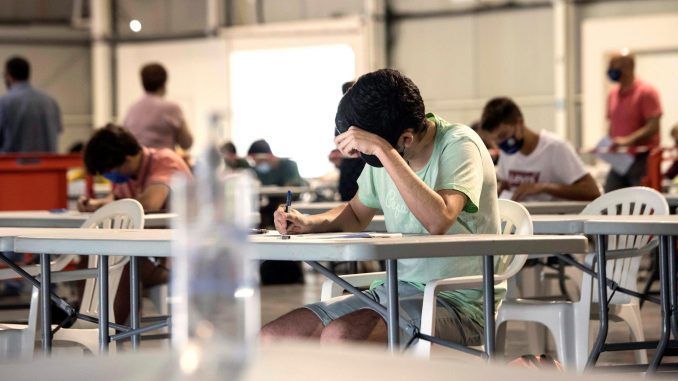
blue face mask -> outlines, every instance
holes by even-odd
[[[270,164],[268,163],[261,163],[255,166],[257,172],[264,174],[266,174],[271,171],[272,168]]]
[[[518,152],[522,148],[524,143],[524,139],[517,139],[513,136],[505,140],[499,144],[499,148],[505,153],[509,155],[512,155]]]
[[[115,184],[120,184],[128,182],[130,179],[130,177],[116,172],[109,172],[101,174],[103,177]]]
[[[622,75],[621,70],[617,69],[610,69],[607,71],[607,75],[609,79],[613,82],[619,82],[621,78]]]

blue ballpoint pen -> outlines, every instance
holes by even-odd
[[[291,190],[288,190],[287,192],[285,208],[285,213],[288,213],[291,205],[292,199],[292,194]],[[286,234],[281,236],[282,239],[288,239],[291,237],[290,236]],[[287,224],[288,228],[289,226],[289,221]]]

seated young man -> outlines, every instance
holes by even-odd
[[[547,131],[534,132],[526,126],[521,110],[511,99],[503,97],[491,99],[485,106],[481,120],[481,128],[485,133],[500,149],[497,171],[499,186],[500,197],[509,197],[515,201],[548,201],[561,199],[590,201],[600,196],[600,192],[594,179],[588,172],[570,144],[557,136]]]
[[[395,70],[384,69],[361,76],[340,101],[336,117],[336,146],[345,156],[362,158],[367,164],[358,180],[358,194],[348,202],[323,214],[303,215],[292,208],[287,214],[281,207],[274,214],[276,229],[282,234],[340,231],[363,231],[379,209],[383,211],[388,232],[435,234],[499,233],[499,219],[496,192],[496,177],[490,156],[479,136],[467,126],[451,124],[432,114],[426,114],[420,92],[413,82]],[[291,312],[264,326],[261,333],[263,340],[279,337],[314,337],[326,340],[369,340],[386,342],[386,324],[383,316],[368,307],[355,296],[347,296],[309,305]],[[398,260],[401,316],[418,328],[425,282],[433,280],[481,273],[481,259],[469,257]],[[441,293],[438,298],[437,333],[440,337],[467,345],[479,344],[484,323],[480,290],[461,290]],[[387,303],[384,284],[373,286],[366,294],[383,304]]]
[[[141,146],[131,133],[124,128],[109,124],[95,133],[85,147],[84,157],[85,167],[90,174],[100,174],[113,183],[112,193],[107,197],[100,199],[93,199],[81,197],[78,202],[78,210],[92,212],[116,199],[133,198],[140,202],[144,208],[145,212],[158,212],[166,210],[170,189],[171,176],[178,171],[191,176],[190,170],[182,158],[172,150],[167,148],[155,149]]]
[[[146,212],[158,212],[166,210],[170,193],[170,181],[173,174],[180,172],[190,177],[191,173],[183,159],[171,149],[165,148],[155,149],[141,146],[131,133],[123,128],[109,123],[107,126],[96,131],[85,147],[84,156],[85,166],[89,174],[101,174],[113,183],[112,194],[102,199],[90,199],[83,196],[78,202],[78,210],[92,212],[116,199],[133,198],[140,202]],[[167,270],[169,262],[165,261],[157,265],[147,259],[139,260],[140,276],[145,286],[150,286],[167,283],[170,277]],[[115,300],[115,317],[117,322],[122,323],[126,320],[129,313],[129,273],[127,265],[119,284],[118,293]]]

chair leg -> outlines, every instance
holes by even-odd
[[[537,323],[525,322],[526,326],[526,331],[527,341],[529,353],[538,354],[545,353],[546,349],[546,328],[542,325]]]
[[[640,310],[639,306],[631,304],[633,305],[621,305],[619,309],[615,315],[622,319],[629,329],[632,342],[633,341],[644,341],[645,339],[642,322],[640,315]],[[638,350],[634,351],[635,357],[637,363],[645,364],[648,363],[647,350]]]
[[[579,372],[579,364],[577,363],[576,350],[580,333],[576,331],[573,338],[571,329],[566,328],[572,323],[566,319],[562,319],[557,325],[549,324],[546,325],[554,340],[558,358],[566,369],[577,369]],[[589,335],[587,331],[585,335]]]

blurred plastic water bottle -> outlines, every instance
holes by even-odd
[[[194,179],[174,178],[172,201],[172,211],[178,214],[175,225],[176,233],[173,246],[172,311],[172,345],[179,353],[181,370],[188,375],[193,375],[197,378],[211,374],[229,375],[228,379],[236,378],[246,363],[255,346],[260,324],[258,269],[256,262],[250,259],[251,248],[247,241],[248,230],[253,226],[253,215],[258,209],[257,183],[249,171],[225,173],[223,160],[216,145],[221,140],[218,136],[218,118],[212,121],[208,142],[198,158],[194,170]]]

